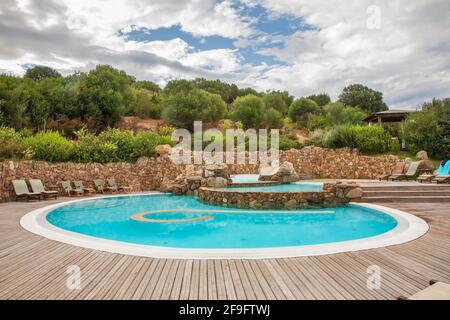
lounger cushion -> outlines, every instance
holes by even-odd
[[[450,300],[450,284],[443,283],[441,282],[437,282],[431,286],[415,294],[408,299],[410,300]]]

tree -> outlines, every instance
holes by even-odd
[[[221,97],[226,103],[231,104],[238,95],[239,90],[237,86],[233,84],[231,85],[227,83],[223,82],[219,80],[207,80],[203,78],[198,78],[193,81],[195,85],[198,89],[201,89],[211,93],[220,95]]]
[[[266,94],[263,98],[263,100],[265,104],[268,109],[272,108],[276,110],[282,114],[287,114],[288,109],[288,105],[286,103],[282,93],[278,92],[271,92]]]
[[[50,78],[58,78],[62,77],[60,73],[59,73],[55,70],[49,67],[43,66],[37,66],[27,69],[27,70],[25,74],[25,77],[33,80],[37,82]]]
[[[29,97],[28,91],[25,84],[24,79],[17,77],[6,75],[0,75],[0,109],[2,116],[2,123],[8,126],[16,129],[20,129],[27,125],[29,118],[27,111],[27,106]],[[29,80],[27,81],[31,82],[33,81]]]
[[[139,89],[144,89],[148,91],[149,93],[156,94],[160,92],[161,92],[161,88],[158,85],[151,81],[143,80],[145,81],[136,81],[133,85],[134,88]]]
[[[188,93],[196,89],[194,82],[187,80],[171,80],[173,81],[169,81],[163,91],[166,96],[175,95],[179,93]]]
[[[408,116],[404,126],[405,139],[407,144],[408,149],[415,153],[422,150],[427,151],[430,156],[439,159],[446,159],[450,158],[450,138],[444,126],[440,123],[440,119],[432,112],[417,112]]]
[[[161,96],[155,95],[150,92],[146,89],[136,89],[135,94],[136,98],[134,103],[131,107],[130,114],[142,118],[160,119],[161,115],[161,106],[162,100]]]
[[[92,116],[97,118],[100,122],[100,127],[113,127],[120,121],[124,113],[134,101],[133,93],[130,86],[134,82],[134,78],[127,75],[124,71],[120,71],[106,65],[98,65],[95,70],[84,76],[80,85],[80,102],[85,109],[85,116]]]
[[[284,123],[284,121],[282,113],[272,108],[270,108],[266,110],[265,115],[264,125],[266,129],[279,129],[283,127]]]
[[[357,107],[345,107],[343,110],[342,115],[342,119],[344,124],[351,124],[355,125],[357,124],[361,124],[363,121],[367,116],[367,114],[363,111]]]
[[[344,88],[342,93],[339,97],[339,101],[343,103],[344,105],[354,107],[358,107],[364,111],[368,113],[373,113],[388,110],[387,105],[383,101],[383,94],[360,84],[353,84]]]
[[[435,98],[430,102],[425,102],[422,106],[422,110],[426,112],[431,112],[435,114],[439,119],[446,120],[450,120],[450,98],[446,98],[441,100],[439,99],[435,99]]]
[[[367,115],[361,109],[352,107],[348,107],[344,106],[340,101],[335,103],[329,103],[324,107],[324,111],[329,121],[335,125],[350,124],[360,124]]]
[[[309,99],[317,103],[318,106],[324,106],[330,103],[331,103],[331,99],[328,94],[324,93],[322,93],[318,94],[312,95],[306,98]]]
[[[225,116],[227,109],[227,107],[219,95],[210,94],[203,90],[195,89],[189,92],[180,92],[170,96],[164,100],[162,110],[162,118],[171,125],[180,128],[193,129],[194,121],[198,121],[211,122],[219,120]]]
[[[288,115],[291,120],[300,124],[306,126],[310,117],[315,114],[319,114],[321,110],[319,106],[313,101],[305,98],[301,98],[294,101],[289,108]]]
[[[257,96],[253,95],[246,95],[248,96],[239,97],[233,102],[232,111],[232,119],[235,121],[240,121],[246,129],[253,128],[259,128],[264,125],[266,108],[263,99]]]
[[[238,93],[238,97],[241,97],[249,95],[260,96],[262,95],[255,90],[256,89],[250,88],[242,88],[244,89],[239,89]]]

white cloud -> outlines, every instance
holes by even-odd
[[[188,55],[180,60],[183,64],[194,67],[200,67],[209,69],[219,73],[225,73],[238,71],[241,67],[237,58],[235,54],[235,50],[225,49],[218,49],[214,50],[200,51]]]
[[[192,78],[198,76],[235,82],[243,86],[251,86],[260,90],[275,89],[287,89],[297,96],[326,91],[336,98],[345,85],[357,82],[367,85],[383,92],[388,103],[397,107],[412,107],[435,96],[439,97],[450,96],[450,64],[448,60],[450,49],[450,7],[446,0],[353,0],[314,1],[300,0],[241,0],[251,7],[260,2],[272,17],[288,14],[300,17],[318,29],[307,31],[299,30],[291,36],[269,36],[253,28],[255,17],[244,17],[231,1],[197,0],[190,1],[100,0],[59,1],[53,0],[1,0],[0,5],[0,69],[20,74],[24,72],[22,64],[45,64],[66,72],[88,69],[99,63],[107,63],[123,69],[141,79],[147,78],[162,84],[173,78]],[[119,35],[119,31],[131,31],[135,27],[151,29],[179,25],[182,30],[200,38],[215,35],[234,39],[236,48],[256,47],[275,41],[284,43],[284,47],[260,48],[259,54],[275,56],[286,64],[271,66],[264,65],[251,66],[241,59],[238,49],[197,50],[181,39],[146,42],[129,41]],[[381,29],[372,31],[367,28],[367,7],[374,4],[381,7]]]
[[[413,108],[424,100],[437,96],[450,96],[450,66],[446,57],[450,51],[450,21],[448,17],[450,13],[450,7],[446,1],[405,1],[348,1],[344,0],[326,1],[310,1],[266,0],[262,2],[268,9],[283,13],[294,13],[317,27],[317,31],[297,32],[286,40],[286,46],[281,49],[264,49],[261,53],[275,55],[291,65],[267,71],[267,79],[284,79],[283,83],[298,95],[306,95],[322,90],[329,92],[336,98],[344,86],[350,83],[361,82],[382,91],[392,106],[407,107]],[[378,5],[381,10],[381,29],[370,30],[367,27],[367,9],[368,5]]]

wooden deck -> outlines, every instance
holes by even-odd
[[[450,283],[450,204],[390,204],[386,205],[413,213],[425,219],[430,225],[430,231],[423,237],[407,244],[372,250],[315,257],[263,260],[211,260],[207,261],[156,259],[119,255],[79,248],[46,239],[23,230],[19,224],[20,216],[33,209],[56,201],[37,203],[12,203],[0,204],[0,299],[394,299],[399,295],[408,296],[426,287],[430,279]],[[81,290],[70,290],[66,288],[67,268],[70,264],[81,267]],[[367,286],[367,267],[375,264],[381,268],[381,290],[370,290]]]

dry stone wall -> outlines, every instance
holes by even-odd
[[[96,163],[83,164],[79,163],[49,163],[38,161],[8,161],[0,162],[0,201],[8,201],[14,199],[11,181],[15,179],[32,179],[37,178],[42,180],[46,186],[57,186],[61,192],[60,182],[67,180],[83,180],[86,186],[92,186],[93,179],[100,179],[115,178],[119,185],[128,186],[134,191],[160,190],[161,186],[173,183],[181,175],[192,176],[202,168],[198,165],[174,165],[168,156],[164,155],[159,157],[141,158],[135,164],[123,163],[100,164]],[[314,147],[307,147],[301,150],[291,150],[280,153],[280,162],[288,161],[293,164],[296,172],[300,175],[305,174],[320,178],[341,179],[345,178],[350,179],[375,178],[381,175],[390,173],[395,165],[399,161],[397,157],[391,156],[372,157],[361,155],[356,150],[344,149],[333,150]],[[258,173],[259,165],[236,165],[229,165],[229,174],[248,173]]]
[[[260,192],[236,191],[231,188],[228,189],[200,188],[198,194],[199,199],[204,203],[226,207],[260,209],[291,209],[317,207],[333,207],[347,204],[352,201],[359,202],[362,196],[362,191],[359,185],[353,182],[348,183],[336,182],[332,183],[325,183],[323,191],[282,192]]]

